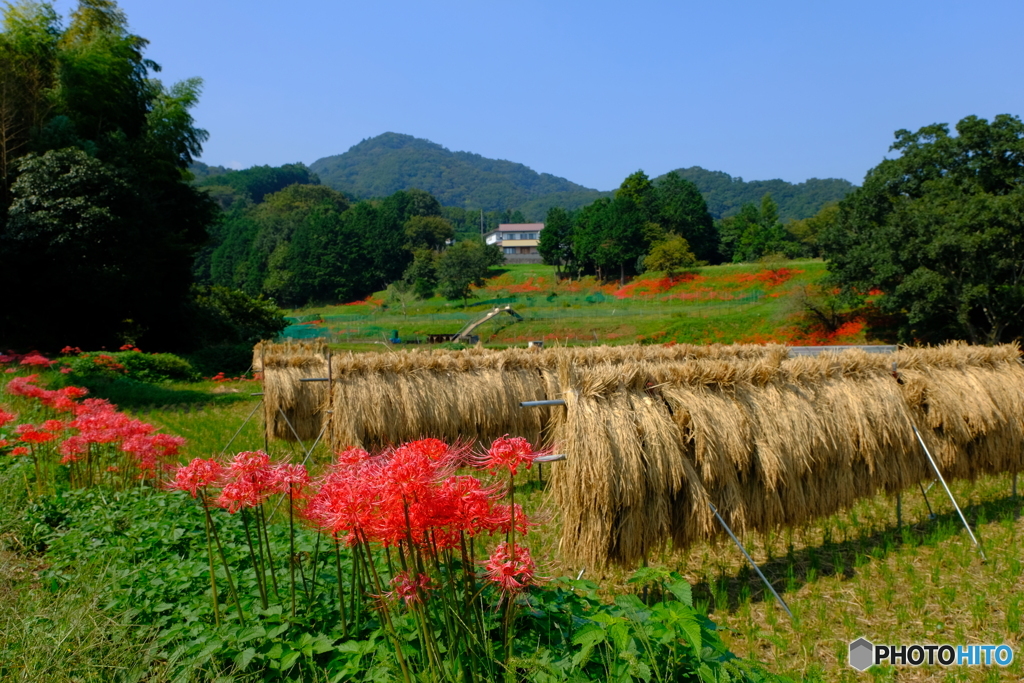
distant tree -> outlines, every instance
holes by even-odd
[[[488,274],[493,258],[483,244],[472,240],[465,240],[448,248],[439,258],[437,264],[437,275],[442,296],[451,301],[462,300],[464,305],[471,294],[471,285],[482,286]]]
[[[657,197],[655,187],[648,177],[641,169],[626,178],[615,193],[615,199],[629,200],[635,210],[644,222],[658,222]]]
[[[686,240],[678,235],[672,234],[662,241],[652,246],[648,254],[644,259],[644,266],[647,270],[658,271],[663,271],[671,275],[678,269],[692,267],[698,265],[698,260],[691,250]]]
[[[439,257],[437,253],[428,249],[422,249],[415,251],[413,260],[404,274],[403,281],[420,299],[427,299],[433,297],[438,285],[437,261]]]
[[[741,240],[746,231],[759,229],[759,212],[756,205],[748,203],[743,205],[737,214],[721,219],[718,224],[718,231],[720,239],[719,249],[723,260],[730,262],[740,262],[744,260],[745,254],[741,245]]]
[[[720,248],[723,255],[735,262],[752,262],[772,254],[782,254],[793,255],[794,245],[779,220],[778,208],[771,196],[767,194],[762,197],[760,209],[751,204],[744,205],[739,214],[722,220],[719,227],[721,242]]]
[[[327,202],[315,206],[302,215],[289,242],[283,244],[289,251],[289,257],[284,263],[284,269],[293,274],[292,286],[282,290],[281,296],[292,305],[347,302],[360,297],[369,287],[363,276],[364,258],[360,251],[359,216],[365,209],[358,205],[351,210],[341,213]],[[264,290],[275,292],[273,260],[272,254],[268,278],[264,283]]]
[[[412,303],[418,296],[416,291],[404,280],[399,280],[388,285],[385,292],[386,300],[389,304],[396,304],[401,306],[403,317],[408,315],[407,308],[408,304]]]
[[[442,207],[436,198],[424,190],[414,188],[404,191],[399,191],[390,196],[391,203],[396,206],[404,220],[416,216],[435,216],[440,217],[442,213]]]
[[[572,250],[578,264],[584,268],[590,268],[603,280],[602,265],[598,255],[601,246],[610,230],[615,217],[615,212],[613,201],[608,198],[601,198],[582,208],[576,215],[572,232]]]
[[[673,171],[664,176],[655,186],[656,194],[658,223],[668,232],[682,236],[691,247],[698,259],[710,262],[719,262],[719,237],[706,203],[697,186],[693,182],[683,179],[677,172]]]
[[[148,41],[129,32],[125,15],[111,0],[80,0],[65,29],[49,2],[22,2],[4,7],[0,42],[0,245],[4,266],[0,270],[0,291],[29,291],[69,307],[64,314],[39,321],[36,304],[17,296],[0,310],[0,344],[44,347],[117,345],[128,338],[151,348],[179,349],[187,344],[191,268],[216,212],[214,202],[186,182],[188,166],[200,152],[208,133],[195,126],[190,110],[197,104],[201,83],[193,78],[167,87],[150,76],[160,68],[143,56]]]
[[[197,286],[192,289],[193,304],[198,310],[195,320],[195,329],[193,336],[196,348],[225,344],[244,344],[251,350],[251,346],[260,340],[276,338],[288,324],[282,311],[270,300],[263,297],[251,297],[237,290],[216,286],[211,287]]]
[[[407,220],[403,227],[406,238],[406,245],[410,250],[425,249],[441,250],[448,241],[454,237],[454,231],[452,224],[447,220],[438,216],[426,216],[414,215]]]
[[[568,267],[574,262],[573,243],[573,214],[559,207],[552,207],[548,211],[544,224],[544,228],[539,235],[538,250],[545,264],[555,266],[557,273],[561,274],[564,268]]]
[[[839,216],[839,207],[838,202],[832,202],[827,204],[815,215],[804,219],[787,222],[785,228],[791,240],[800,246],[802,255],[813,257],[821,256],[820,237],[833,227]]]
[[[1017,116],[999,115],[991,122],[971,115],[958,122],[955,137],[944,123],[927,126],[915,132],[897,130],[892,150],[900,156],[885,160],[868,172],[863,185],[840,204],[838,218],[821,239],[833,283],[857,298],[875,289],[881,290],[878,307],[901,320],[899,336],[903,342],[963,339],[976,343],[992,344],[1020,338],[1024,331],[1024,180],[1024,124]]]
[[[199,184],[205,187],[232,187],[240,196],[246,196],[256,203],[262,202],[266,196],[279,192],[291,185],[320,185],[319,178],[300,162],[277,167],[265,166],[255,166],[242,170],[230,171],[226,173],[208,177]]]

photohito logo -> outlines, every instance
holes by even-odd
[[[1013,650],[1007,645],[887,645],[876,645],[862,637],[849,644],[849,665],[860,672],[872,666],[882,664],[919,666],[923,664],[982,666],[996,665],[1004,667],[1010,665],[1014,658]]]

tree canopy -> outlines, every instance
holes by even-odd
[[[840,204],[837,219],[820,239],[833,281],[854,297],[880,289],[879,308],[900,318],[899,336],[903,342],[963,339],[976,343],[996,343],[1017,338],[1024,332],[1021,316],[1024,311],[1024,125],[1017,116],[999,115],[991,122],[973,115],[959,121],[953,136],[946,124],[934,124],[914,132],[898,130],[891,151],[899,152],[899,157],[885,160],[868,172],[863,186]]]
[[[192,259],[206,237],[216,206],[187,182],[187,167],[199,153],[208,133],[196,126],[189,111],[197,104],[202,82],[192,78],[168,87],[150,76],[160,67],[143,56],[148,42],[129,31],[125,14],[110,0],[80,0],[65,29],[51,3],[26,1],[5,6],[0,34],[0,259],[0,288],[25,295],[9,297],[0,315],[0,334],[6,344],[48,347],[118,345],[126,341],[169,347],[182,346],[188,307]],[[40,303],[57,308],[60,314],[39,316]]]

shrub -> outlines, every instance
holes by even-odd
[[[102,352],[89,352],[65,359],[63,363],[72,381],[86,381],[92,379],[115,379],[124,378],[151,383],[167,381],[196,381],[200,376],[188,361],[176,355],[167,353],[157,353],[149,354],[134,350],[110,353]]]

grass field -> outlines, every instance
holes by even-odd
[[[586,344],[659,343],[674,341],[681,343],[856,343],[864,341],[864,322],[854,319],[840,329],[831,332],[815,326],[806,316],[801,298],[825,273],[824,262],[811,260],[766,265],[742,264],[711,266],[669,277],[662,273],[644,274],[622,286],[617,282],[602,284],[589,277],[573,281],[556,279],[554,267],[539,265],[504,265],[467,303],[449,302],[437,297],[427,300],[389,301],[385,292],[379,292],[360,302],[292,311],[296,323],[285,334],[297,337],[323,336],[338,345],[383,344],[395,330],[403,340],[423,340],[429,334],[453,334],[494,307],[509,305],[525,319],[518,323],[505,314],[489,321],[475,331],[486,345],[502,346],[540,340],[550,343]]]

